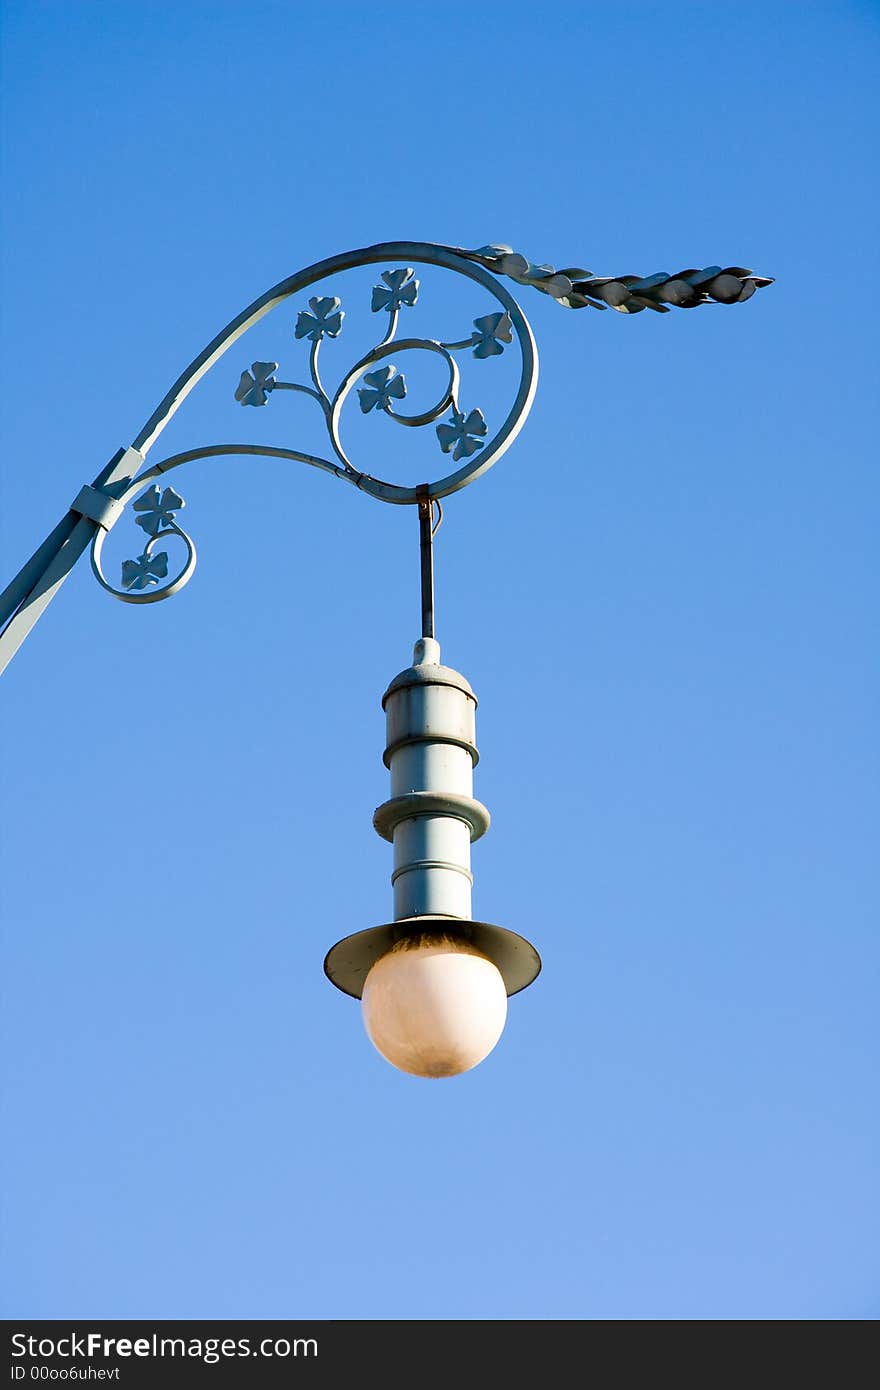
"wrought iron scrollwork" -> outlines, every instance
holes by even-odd
[[[136,437],[126,456],[144,457],[189,392],[239,337],[279,304],[347,269],[385,263],[371,292],[370,310],[388,315],[384,333],[374,347],[347,370],[332,393],[325,388],[319,368],[322,342],[342,335],[346,313],[338,296],[314,293],[297,313],[292,338],[308,346],[308,381],[280,381],[278,362],[255,360],[241,374],[233,398],[242,406],[264,408],[277,391],[297,391],[316,401],[324,417],[331,457],[323,457],[284,447],[249,444],[206,445],[171,456],[133,476],[114,474],[112,498],[123,506],[130,503],[146,539],[140,554],[123,562],[119,584],[112,584],[101,569],[104,540],[121,507],[98,523],[92,544],[92,566],[99,583],[118,599],[133,603],[155,602],[177,592],[190,579],[196,564],[195,544],[176,518],[185,503],[178,492],[155,481],[171,470],[193,460],[230,454],[262,456],[301,462],[332,475],[383,502],[412,506],[420,499],[418,489],[386,482],[355,466],[342,444],[342,410],[354,389],[363,414],[380,415],[408,429],[434,425],[439,450],[457,467],[420,491],[436,501],[468,485],[488,470],[512,443],[530,410],[537,382],[537,355],[531,327],[502,279],[543,292],[567,308],[613,308],[624,313],[744,301],[772,280],[737,266],[639,276],[598,277],[583,268],[536,265],[506,245],[490,245],[474,250],[400,241],[352,251],[308,267],[269,290],[234,319],[183,372]],[[396,336],[401,317],[417,304],[422,289],[414,267],[421,264],[452,271],[473,281],[493,296],[498,307],[473,319],[470,333],[456,341]],[[458,356],[469,351],[478,362],[501,355],[515,342],[519,347],[520,373],[512,406],[493,432],[478,402],[462,399]],[[406,412],[407,379],[397,363],[413,350],[439,355],[448,370],[442,393],[431,407],[416,414]],[[184,546],[184,561],[169,581],[170,555],[160,544],[174,538]]]
[[[177,520],[183,498],[160,479],[186,462],[226,455],[246,455],[300,462],[343,480],[380,501],[420,507],[420,521],[427,525],[437,502],[481,477],[513,442],[529,411],[537,382],[537,353],[529,324],[504,281],[539,290],[567,308],[613,308],[628,314],[744,302],[773,281],[738,266],[686,269],[673,274],[597,276],[581,268],[535,264],[506,245],[489,245],[474,250],[417,242],[389,242],[343,253],[308,266],[268,289],[227,324],[179,375],[128,447],[117,449],[90,484],[83,485],[60,520],[0,594],[0,667],[2,671],[90,544],[94,572],[105,589],[127,603],[150,602],[170,596],[185,584],[195,568],[195,546]],[[308,306],[299,309],[293,337],[309,344],[309,383],[279,383],[277,363],[257,359],[241,375],[234,395],[241,405],[264,406],[276,390],[287,387],[313,397],[322,410],[331,446],[328,458],[276,445],[219,442],[187,450],[147,466],[147,454],[192,390],[237,340],[277,306],[311,291]],[[455,471],[418,489],[390,484],[358,470],[346,456],[340,436],[341,408],[353,388],[371,421],[378,413],[407,428],[433,424],[441,451]],[[320,293],[321,284],[341,272],[361,266],[380,266],[370,308],[387,313],[387,331],[371,353],[352,368],[331,396],[323,387],[318,362],[321,341],[341,333],[345,314],[337,297]],[[496,301],[492,311],[474,319],[470,335],[456,342],[396,338],[398,319],[415,305],[421,290],[415,266],[436,266],[477,283]],[[486,416],[475,398],[460,396],[457,355],[469,349],[477,360],[498,356],[516,341],[521,369],[512,406],[499,427]],[[449,375],[440,400],[419,415],[406,412],[407,380],[396,362],[411,348],[443,356]],[[138,554],[124,562],[118,584],[111,584],[102,571],[103,544],[130,502],[147,538]],[[165,541],[183,544],[184,563],[169,580],[172,562]]]
[[[142,553],[134,559],[122,561],[120,586],[116,586],[107,579],[102,567],[102,553],[106,530],[99,527],[92,545],[92,569],[98,581],[107,592],[124,601],[134,603],[154,602],[180,590],[192,575],[196,564],[196,551],[192,539],[176,520],[176,513],[186,505],[183,499],[171,486],[161,490],[154,484],[132,503],[132,510],[139,513],[135,520],[148,536]],[[185,562],[167,584],[169,570],[168,551],[156,549],[167,537],[177,537],[185,547]],[[121,500],[125,501],[142,489],[143,483],[138,481]]]
[[[487,422],[480,407],[463,408],[460,399],[460,370],[453,354],[471,350],[477,360],[499,356],[514,340],[514,324],[510,306],[474,319],[471,333],[457,341],[444,342],[424,337],[396,337],[401,313],[416,306],[421,288],[413,265],[384,270],[371,292],[371,312],[388,314],[388,327],[375,346],[347,371],[331,397],[320,380],[319,357],[324,337],[337,338],[342,334],[345,312],[338,297],[311,297],[308,308],[298,312],[294,336],[310,342],[309,368],[312,384],[278,379],[279,363],[255,361],[241,375],[233,396],[242,406],[263,407],[278,390],[298,391],[314,397],[323,410],[332,451],[351,480],[369,492],[376,488],[408,495],[388,496],[375,492],[382,500],[413,501],[409,489],[396,489],[355,468],[344,447],[341,436],[341,412],[355,384],[362,413],[379,414],[405,427],[421,427],[449,417],[435,428],[440,449],[458,463],[491,446]],[[408,393],[406,376],[396,363],[386,360],[415,350],[440,355],[449,370],[444,390],[433,406],[414,415],[401,408]],[[524,415],[532,396],[524,392],[514,409]],[[441,496],[448,479],[430,486],[432,495]],[[535,374],[534,353],[529,374]]]

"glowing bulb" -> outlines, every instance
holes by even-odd
[[[460,1074],[479,1064],[495,1046],[503,1030],[507,1011],[507,993],[498,967],[466,941],[432,933],[399,941],[370,968],[363,990],[363,1019],[369,1038],[382,1056],[398,1069],[422,1077],[442,1077]]]

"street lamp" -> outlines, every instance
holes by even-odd
[[[374,812],[374,828],[394,846],[394,920],[345,938],[328,951],[323,968],[334,986],[362,1001],[366,1031],[379,1052],[399,1069],[421,1076],[449,1076],[471,1069],[491,1051],[504,1028],[508,998],[533,982],[542,967],[534,946],[509,929],[472,919],[470,845],[489,828],[489,812],[473,795],[476,696],[462,674],[443,664],[434,629],[433,537],[442,517],[441,500],[481,477],[511,445],[531,408],[537,381],[537,354],[530,325],[501,277],[538,289],[566,307],[635,312],[741,302],[772,281],[740,267],[689,269],[670,275],[599,277],[585,270],[533,264],[507,246],[491,245],[472,251],[426,243],[393,241],[335,256],[306,268],[267,291],[223,329],[183,372],[127,449],[121,449],[76,497],[65,515],[0,597],[0,672],[5,667],[88,545],[98,584],[124,603],[150,603],[172,596],[190,580],[197,560],[194,543],[177,519],[185,502],[163,476],[189,461],[220,455],[257,455],[299,461],[343,480],[379,501],[417,508],[420,536],[422,622],[411,665],[393,678],[383,698],[388,731],[384,760],[391,774],[391,796]],[[279,380],[277,362],[255,361],[241,375],[234,396],[242,407],[264,407],[278,390],[298,391],[315,400],[327,431],[328,457],[257,444],[221,444],[193,448],[146,467],[146,455],[187,395],[233,343],[270,311],[311,286],[355,267],[387,264],[372,291],[371,311],[384,317],[378,343],[350,367],[331,394],[323,384],[319,362],[323,341],[341,336],[345,311],[336,295],[312,295],[295,320],[293,336],[308,348],[308,382]],[[414,488],[388,483],[354,467],[342,442],[342,411],[356,389],[360,410],[411,428],[434,426],[439,447],[456,467],[440,479]],[[456,342],[397,335],[400,322],[420,297],[416,265],[436,266],[473,281],[495,301]],[[519,356],[519,378],[508,414],[492,433],[471,386],[462,391],[459,361],[469,351],[479,363],[500,355],[515,343]],[[434,354],[445,368],[444,388],[435,405],[419,413],[405,413],[406,378],[393,360],[413,352]],[[104,542],[129,503],[146,538],[140,554],[122,564],[119,584],[111,583],[103,568]],[[169,537],[183,543],[184,563],[170,576],[168,551],[158,548]]]

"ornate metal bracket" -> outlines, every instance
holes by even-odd
[[[290,459],[323,470],[381,501],[401,505],[436,501],[472,483],[497,462],[518,435],[534,399],[538,370],[536,345],[527,319],[499,275],[543,292],[568,308],[614,308],[624,313],[744,301],[771,280],[738,267],[680,271],[673,275],[597,277],[582,269],[536,265],[506,246],[492,245],[473,251],[420,242],[391,242],[348,252],[314,264],[269,289],[228,324],[180,375],[127,450],[118,452],[89,487],[83,488],[64,518],[0,596],[0,671],[5,666],[90,541],[92,569],[103,588],[126,603],[154,602],[169,597],[190,580],[196,564],[195,545],[176,519],[185,502],[177,491],[158,482],[167,472],[195,459],[234,454]],[[385,330],[376,345],[349,368],[331,394],[323,384],[319,364],[322,342],[342,334],[345,312],[338,297],[314,295],[296,316],[293,338],[309,345],[309,383],[278,380],[279,363],[255,360],[241,375],[233,396],[241,406],[264,407],[277,390],[294,390],[313,398],[322,412],[331,456],[322,457],[283,447],[230,443],[203,446],[176,454],[143,469],[146,455],[189,393],[236,341],[268,313],[292,297],[347,269],[387,263],[372,291],[370,311],[387,315]],[[419,489],[384,481],[356,468],[342,444],[341,427],[343,408],[355,388],[362,413],[379,414],[406,428],[434,426],[439,448],[458,467]],[[439,267],[471,279],[492,297],[497,307],[474,318],[468,334],[455,342],[397,335],[400,318],[416,304],[421,288],[414,269],[418,264]],[[491,426],[472,395],[462,396],[458,356],[470,351],[477,361],[500,355],[516,342],[521,368],[513,402],[504,420]],[[407,397],[406,377],[396,364],[412,351],[439,355],[447,369],[446,385],[435,405],[417,414],[407,414],[400,405]],[[141,553],[123,563],[119,585],[110,582],[101,567],[105,537],[130,502],[146,538]],[[169,555],[159,544],[169,536],[183,541],[184,563],[169,580]]]
[[[298,287],[354,267],[394,259],[397,252],[417,264],[435,265],[465,275],[491,294],[500,308],[474,318],[468,335],[456,341],[397,335],[402,317],[417,304],[421,287],[413,264],[384,269],[372,291],[370,310],[386,318],[374,347],[348,368],[331,394],[324,386],[320,362],[323,340],[340,338],[346,316],[339,297],[313,295],[297,314],[292,338],[308,346],[308,381],[281,381],[278,362],[256,360],[241,373],[233,398],[243,407],[263,408],[280,391],[300,392],[315,401],[322,414],[330,448],[326,457],[255,445],[216,445],[196,451],[200,457],[230,453],[271,454],[305,462],[347,482],[380,501],[403,505],[417,503],[417,489],[384,481],[356,467],[342,443],[343,410],[355,390],[362,414],[380,414],[397,425],[413,428],[435,425],[438,450],[460,466],[427,485],[430,499],[438,499],[469,484],[488,470],[512,443],[530,410],[537,382],[537,352],[529,323],[508,290],[476,257],[425,244],[401,243],[367,249],[326,263],[276,287],[231,324],[206,352],[211,358],[203,367],[198,358],[134,442],[142,452],[150,445],[194,383],[262,312],[295,294]],[[164,460],[141,473],[118,498],[122,507],[130,501],[148,538],[140,555],[123,563],[120,585],[111,583],[101,565],[107,526],[99,526],[92,543],[92,568],[101,586],[116,597],[131,603],[155,602],[177,592],[193,574],[196,555],[193,541],[176,519],[184,500],[170,487],[161,491],[154,479],[194,457],[193,450]],[[470,352],[477,361],[497,356],[516,340],[521,366],[514,401],[504,420],[491,432],[480,406],[461,400],[461,371],[456,356]],[[447,369],[443,392],[429,409],[413,414],[402,408],[408,391],[405,373],[396,364],[414,351],[439,356]],[[169,580],[169,555],[158,543],[175,535],[186,546],[183,567]]]

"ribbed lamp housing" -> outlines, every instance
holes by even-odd
[[[434,639],[424,637],[415,643],[413,665],[395,676],[383,696],[387,734],[384,761],[391,774],[391,797],[374,812],[373,823],[378,833],[394,845],[393,884],[394,920],[347,936],[330,949],[324,961],[325,974],[341,991],[360,999],[371,967],[401,943],[426,944],[449,938],[468,945],[496,965],[508,995],[521,991],[535,979],[542,966],[537,951],[526,939],[505,928],[472,919],[470,845],[490,827],[489,811],[473,797],[473,770],[479,757],[475,741],[476,696],[464,676],[440,662],[440,646]]]
[[[393,679],[383,697],[387,742],[383,760],[391,773],[391,798],[377,809],[372,820],[378,833],[394,844],[394,864],[392,876],[395,920],[428,915],[471,918],[471,889],[470,844],[487,830],[491,819],[486,808],[473,797],[473,770],[479,758],[475,740],[476,696],[464,676],[440,663],[440,646],[433,638],[422,638],[415,644],[413,664]]]

